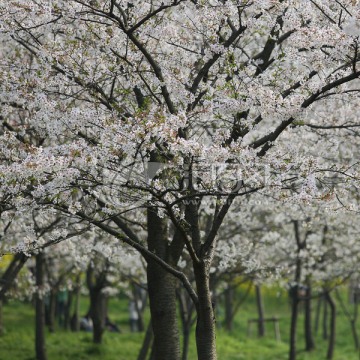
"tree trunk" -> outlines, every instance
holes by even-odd
[[[323,299],[320,297],[317,302],[316,312],[315,321],[315,334],[319,333],[318,332],[319,327],[320,319],[321,306]]]
[[[106,309],[106,296],[102,292],[101,288],[94,287],[94,288],[90,290],[90,314],[93,324],[93,343],[98,344],[102,344],[102,336],[104,332],[105,328],[105,321],[107,312]]]
[[[353,318],[351,322],[351,326],[354,340],[355,345],[355,349],[358,350],[359,348],[359,339],[356,326],[358,315],[358,293],[355,294],[354,305],[354,309]]]
[[[147,359],[147,355],[151,346],[153,342],[153,333],[151,321],[150,322],[146,331],[142,346],[138,355],[137,360],[145,360]]]
[[[305,350],[308,351],[314,350],[315,346],[312,329],[312,321],[311,306],[312,302],[311,297],[312,295],[310,283],[308,281],[305,296],[305,301],[304,299],[305,304],[304,308],[305,314],[304,322],[305,340]]]
[[[203,261],[199,263],[194,263],[194,272],[198,298],[198,302],[196,305],[197,314],[196,335],[196,340],[198,360],[217,360],[216,347],[216,339],[215,318],[209,284],[209,275],[204,262]]]
[[[264,312],[264,307],[263,302],[260,285],[256,285],[255,287],[256,291],[256,299],[258,314],[258,336],[260,337],[264,337],[265,333]]]
[[[0,280],[0,300],[3,300],[6,293],[8,291],[12,284],[14,280],[26,262],[28,258],[24,253],[16,253],[13,258],[11,262],[5,271]]]
[[[323,318],[322,326],[323,330],[323,339],[326,340],[328,339],[328,303],[325,295],[324,297],[324,301]]]
[[[147,272],[148,288],[152,327],[153,327],[154,339],[153,348],[155,360],[180,360],[180,344],[176,305],[176,280],[173,276],[152,260],[148,258]],[[159,217],[154,209],[148,208],[148,246],[149,250],[154,252],[160,257],[165,260],[169,260],[167,220]]]
[[[325,296],[330,308],[330,331],[328,347],[327,354],[327,359],[330,360],[333,358],[335,343],[336,322],[336,308],[335,303],[331,297],[329,292],[326,292]]]
[[[81,287],[80,282],[80,275],[77,275],[75,291],[75,302],[74,313],[72,317],[72,330],[76,332],[78,332],[80,329],[80,318],[79,314],[80,304],[80,291]]]
[[[224,293],[225,299],[225,329],[228,331],[232,331],[233,327],[233,312],[234,290],[232,286],[230,285],[229,284]]]
[[[55,331],[55,326],[56,308],[57,294],[56,290],[52,289],[50,292],[49,298],[48,317],[48,328],[50,333],[54,333]]]
[[[35,342],[36,360],[47,360],[47,357],[45,343],[45,308],[44,297],[41,292],[43,288],[44,284],[44,257],[43,253],[39,253],[36,257],[36,283],[38,290],[36,294],[35,307],[36,305],[35,324]]]
[[[72,303],[73,293],[72,291],[69,291],[67,301],[65,305],[64,316],[64,322],[63,326],[65,330],[68,330],[70,326],[71,316],[71,307]]]
[[[0,335],[1,337],[4,333],[3,315],[3,302],[1,298],[0,301]]]
[[[289,356],[289,360],[295,360],[296,358],[296,339],[297,329],[298,307],[298,285],[296,285],[292,287],[290,291],[292,311],[291,312],[291,316],[290,337],[290,345]]]

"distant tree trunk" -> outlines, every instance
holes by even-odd
[[[71,316],[71,308],[73,296],[73,292],[71,291],[69,291],[67,301],[65,305],[64,318],[64,322],[63,326],[65,330],[68,330],[70,326]]]
[[[102,344],[102,338],[105,328],[105,321],[107,312],[106,305],[106,296],[102,292],[102,288],[95,287],[90,290],[90,314],[93,324],[93,343],[98,344]]]
[[[297,327],[298,311],[298,301],[299,303],[298,294],[298,285],[296,285],[291,288],[290,292],[291,298],[291,315],[290,336],[290,345],[289,356],[289,360],[295,360],[296,358],[296,338],[297,330],[296,332]]]
[[[358,315],[358,297],[359,297],[358,293],[355,294],[354,305],[353,303],[354,309],[353,316],[351,320],[351,327],[354,340],[355,348],[357,351],[359,348],[359,339],[357,331],[357,325],[356,327]]]
[[[304,306],[305,315],[304,320],[305,343],[305,350],[308,351],[314,350],[315,346],[312,329],[312,311],[311,306],[312,302],[311,297],[312,295],[310,282],[308,281],[307,280],[307,285],[305,293]]]
[[[137,284],[133,282],[132,287],[133,297],[134,299],[136,311],[138,315],[137,326],[137,331],[142,332],[145,330],[144,322],[144,318],[143,316],[146,304],[147,296],[147,295],[146,291]]]
[[[297,324],[299,308],[299,301],[300,303],[299,294],[299,286],[301,279],[302,266],[302,262],[300,256],[300,251],[306,247],[306,235],[304,240],[301,240],[299,225],[299,221],[293,221],[294,225],[294,230],[297,247],[297,255],[294,280],[295,284],[291,288],[289,293],[292,301],[291,319],[290,332],[290,339],[289,360],[296,360],[297,330]]]
[[[89,290],[90,298],[90,309],[89,314],[92,320],[93,324],[93,343],[98,344],[102,343],[102,336],[104,332],[105,328],[105,324],[107,312],[107,302],[106,295],[102,291],[106,284],[106,270],[98,274],[94,277],[92,265],[89,265],[87,271],[86,275],[87,285]]]
[[[182,325],[183,341],[182,351],[182,355],[181,360],[187,360],[188,356],[189,347],[191,330],[193,323],[193,318],[194,304],[192,300],[184,288],[179,288],[177,292],[179,303],[180,316]]]
[[[323,339],[326,340],[328,339],[328,303],[326,297],[327,296],[324,296],[324,300],[323,319],[322,325],[323,333]]]
[[[344,313],[349,320],[354,341],[355,349],[358,350],[359,348],[359,339],[357,331],[357,326],[356,326],[358,315],[358,305],[357,296],[358,296],[356,292],[350,297],[350,304],[353,304],[353,314],[351,315],[350,311],[348,311],[345,305],[340,293],[339,294],[338,289],[335,289],[335,293],[336,297],[339,302],[342,309],[343,309]]]
[[[194,263],[194,272],[198,298],[198,302],[196,305],[197,316],[196,333],[196,340],[198,360],[216,360],[217,358],[216,350],[215,319],[209,284],[209,276],[205,262],[202,261],[198,263]]]
[[[155,360],[180,360],[180,344],[176,305],[176,279],[159,265],[152,260],[148,258],[147,272],[148,288],[151,318],[154,336],[153,351]],[[168,233],[167,226],[168,228],[167,220],[158,216],[155,209],[149,208],[147,212],[148,216],[148,249],[154,252],[164,260],[169,260]]]
[[[319,333],[318,332],[320,320],[321,305],[323,300],[322,301],[322,297],[320,297],[317,302],[316,312],[315,319],[315,334]]]
[[[334,350],[335,344],[336,321],[336,306],[329,292],[326,292],[325,296],[330,308],[330,330],[329,341],[328,345],[327,356],[326,358],[329,360],[333,359]]]
[[[260,337],[264,337],[265,335],[265,331],[264,312],[264,308],[260,285],[256,285],[255,287],[256,291],[256,299],[258,315],[258,336]]]
[[[80,317],[79,313],[80,305],[80,291],[81,287],[80,280],[80,275],[77,275],[76,281],[75,294],[75,302],[74,313],[72,317],[72,330],[76,332],[78,332],[80,329]]]
[[[225,329],[228,331],[232,331],[233,327],[233,317],[234,309],[233,311],[234,295],[234,290],[232,286],[228,285],[224,293],[225,301]]]
[[[151,346],[153,342],[153,332],[152,328],[151,321],[150,321],[147,328],[143,342],[142,346],[138,355],[137,360],[146,360],[147,358],[148,353],[151,348]]]
[[[1,337],[4,333],[3,315],[3,302],[1,298],[0,301],[0,335]]]
[[[36,257],[36,283],[38,290],[36,294],[35,303],[36,310],[35,317],[35,323],[36,327],[35,334],[35,342],[36,360],[47,360],[47,357],[45,343],[45,306],[43,294],[40,292],[43,288],[44,284],[44,253],[39,253]]]
[[[55,331],[55,325],[56,311],[57,293],[55,289],[51,289],[49,297],[48,316],[48,328],[50,333],[54,333]]]

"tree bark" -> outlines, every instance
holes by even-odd
[[[265,337],[264,309],[263,301],[261,291],[260,285],[256,285],[255,287],[256,291],[256,299],[258,314],[258,336],[260,337]]]
[[[36,257],[36,283],[38,290],[36,294],[35,304],[36,308],[35,321],[35,342],[36,360],[47,360],[46,348],[45,343],[45,306],[43,294],[41,294],[44,284],[44,253],[39,253]]]
[[[154,341],[153,345],[154,357],[157,360],[180,360],[180,344],[176,305],[176,280],[173,276],[152,260],[148,258],[147,272],[148,288],[151,319],[154,336]],[[149,208],[147,221],[148,225],[148,248],[166,261],[171,261],[169,257],[167,220],[159,217],[156,212],[156,209]]]
[[[209,276],[206,265],[203,260],[199,263],[194,263],[194,272],[198,298],[198,302],[196,305],[197,316],[196,333],[196,340],[198,360],[217,360],[216,347],[216,340],[215,317],[211,296],[209,284]]]
[[[307,286],[305,294],[304,307],[305,315],[304,321],[305,341],[305,350],[308,351],[312,351],[315,347],[315,346],[312,329],[312,311],[311,306],[312,302],[311,297],[312,296],[311,287],[309,282],[307,282]]]
[[[333,359],[335,343],[336,322],[336,306],[329,292],[326,292],[325,296],[330,308],[330,329],[329,340],[328,344],[327,357],[325,357],[329,360]]]

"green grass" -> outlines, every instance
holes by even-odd
[[[221,312],[218,320],[217,345],[219,360],[278,360],[287,359],[288,347],[288,337],[290,321],[290,309],[286,293],[268,289],[264,294],[266,317],[276,316],[280,318],[281,341],[275,341],[273,327],[269,322],[266,326],[266,336],[262,339],[257,339],[255,325],[251,337],[247,337],[247,319],[256,317],[254,295],[250,294],[247,300],[242,306],[235,319],[233,332],[228,333],[220,326]],[[46,345],[49,360],[129,360],[136,359],[144,334],[138,333],[130,333],[128,324],[127,303],[126,299],[112,299],[109,303],[109,310],[110,318],[121,326],[122,334],[105,332],[103,345],[93,345],[91,339],[91,334],[83,332],[75,333],[58,330],[54,334],[46,333]],[[11,300],[4,308],[4,317],[5,333],[0,339],[0,360],[34,360],[34,311],[32,305]],[[335,360],[360,360],[359,354],[355,351],[349,323],[338,305]],[[316,350],[311,353],[304,352],[303,327],[303,317],[300,313],[298,331],[298,360],[316,360],[325,359],[327,347],[327,342],[321,338],[321,334],[316,335]],[[196,353],[194,335],[190,345],[189,360],[196,360]],[[82,314],[86,312],[88,300],[84,298],[81,303]]]

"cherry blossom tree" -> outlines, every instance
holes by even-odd
[[[182,282],[194,302],[197,314],[196,340],[199,359],[216,359],[215,324],[209,285],[209,273],[216,250],[217,234],[235,199],[259,191],[297,201],[325,200],[333,195],[332,186],[317,186],[326,179],[329,163],[324,168],[303,150],[297,134],[301,127],[350,128],[358,124],[344,122],[341,111],[335,107],[332,118],[317,125],[312,122],[317,105],[335,98],[358,98],[358,42],[360,10],[357,1],[287,1],[283,0],[241,1],[103,1],[0,1],[1,31],[1,104],[0,193],[2,213],[15,210],[19,215],[36,210],[40,213],[55,209],[88,225],[94,226],[138,250],[148,262],[147,272],[156,359],[180,359],[175,298],[176,278]],[[183,250],[190,255],[196,287],[192,287],[188,278],[177,265]],[[147,210],[147,238],[133,230],[139,206]],[[351,178],[357,180],[357,168],[352,168]],[[335,169],[343,175],[345,163]],[[169,223],[176,229],[169,234]]]

